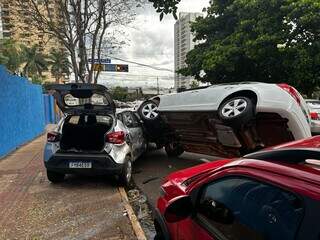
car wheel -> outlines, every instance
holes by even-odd
[[[254,116],[254,105],[251,99],[250,99],[246,97],[240,97],[240,96],[228,100],[222,103],[218,110],[218,114],[220,119],[229,126],[238,128],[246,124],[252,120]]]
[[[141,104],[141,105],[139,108],[138,112],[143,121],[153,121],[159,118],[158,108],[158,104],[155,102],[151,100],[148,100]]]
[[[180,144],[176,143],[170,143],[165,146],[165,150],[168,156],[171,157],[177,157],[183,154],[184,153],[184,149],[183,148]]]
[[[58,183],[63,181],[65,177],[65,174],[55,172],[48,170],[47,171],[47,177],[50,182],[54,183]]]
[[[132,162],[130,157],[128,156],[127,156],[121,172],[119,176],[119,178],[121,185],[125,186],[129,186],[131,182],[132,178]]]

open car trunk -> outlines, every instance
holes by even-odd
[[[110,131],[113,125],[113,118],[108,115],[104,116],[94,115],[87,115],[83,114],[79,115],[68,116],[66,119],[62,129],[62,134],[60,142],[60,147],[62,151],[74,151],[95,152],[99,152],[103,150],[105,145],[105,137],[106,133]]]

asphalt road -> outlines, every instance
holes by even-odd
[[[197,165],[202,164],[209,161],[213,161],[219,158],[216,157],[189,153],[185,153],[179,157],[169,158],[166,154],[164,150],[160,150],[151,149],[144,156],[140,158],[134,163],[133,174],[134,181],[137,186],[147,197],[150,204],[154,207],[159,194],[159,189],[164,178],[166,176],[172,172],[176,171]]]

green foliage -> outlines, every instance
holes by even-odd
[[[70,74],[70,70],[72,67],[72,66],[68,58],[69,56],[67,52],[63,50],[59,50],[53,49],[49,55],[48,58],[48,63],[51,67],[51,73],[55,78],[57,83],[59,83],[59,81],[62,77],[66,75],[69,76]]]
[[[198,88],[199,86],[199,82],[197,81],[192,81],[191,85],[190,83],[190,88],[193,89],[194,88]]]
[[[15,41],[8,39],[2,39],[0,42],[0,64],[2,64],[6,66],[9,71],[13,72],[17,72],[22,61],[20,53],[20,47]]]
[[[192,75],[203,82],[220,83],[239,81],[282,82],[286,82],[295,86],[304,93],[310,96],[316,87],[320,85],[320,32],[319,28],[320,18],[320,2],[311,0],[212,0],[211,5],[207,10],[207,17],[198,19],[192,26],[192,30],[195,34],[195,40],[200,42],[187,56],[187,68],[179,72],[185,75]],[[205,71],[206,75],[201,77],[201,69]]]
[[[40,76],[35,75],[31,78],[32,82],[32,83],[41,85],[44,81],[44,78]]]
[[[113,88],[111,92],[113,99],[116,100],[123,102],[128,102],[136,100],[140,98],[142,96],[137,92],[130,92],[129,93],[128,88],[124,87],[116,86],[118,87]]]
[[[177,18],[177,5],[182,1],[180,0],[149,0],[149,2],[153,3],[153,6],[160,15],[160,21],[163,19],[164,15],[171,14],[173,15],[176,20]]]
[[[128,93],[128,89],[126,88],[120,87],[118,86],[114,88],[111,93],[112,93],[113,99],[124,102],[127,101]]]
[[[48,66],[48,62],[46,60],[46,56],[38,50],[40,49],[37,47],[39,46],[35,45],[29,48],[25,46],[22,46],[22,50],[23,70],[23,74],[28,77],[37,77],[37,78],[42,76],[42,72],[48,69],[47,66]]]

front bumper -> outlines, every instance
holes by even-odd
[[[165,221],[161,213],[160,214],[160,210],[156,208],[153,213],[154,219],[154,223],[156,228],[157,234],[159,234],[161,230],[161,235],[163,239],[164,240],[170,240],[170,234]]]
[[[76,173],[88,175],[96,175],[115,174],[119,174],[123,168],[123,164],[119,164],[114,161],[108,154],[90,154],[68,153],[56,153],[50,157],[47,162],[45,160],[45,166],[48,170],[61,173],[67,174],[71,174]],[[81,169],[77,168],[69,168],[69,162],[92,162],[92,168]]]

